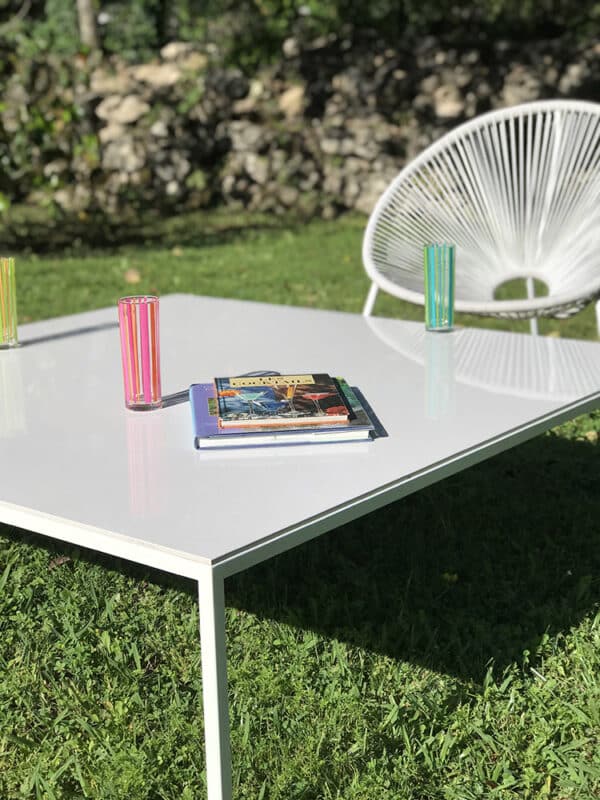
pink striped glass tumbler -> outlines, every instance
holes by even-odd
[[[125,399],[126,407],[133,410],[152,410],[160,407],[162,402],[161,395],[159,338],[159,299],[154,296],[133,296],[120,299],[118,307]]]
[[[16,290],[15,267],[15,263],[13,258],[8,258],[0,257],[0,349],[18,346],[17,325]]]

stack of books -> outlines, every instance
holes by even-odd
[[[343,378],[333,378],[327,374],[300,374],[215,378],[213,383],[193,383],[189,390],[196,449],[209,449],[235,447],[285,445],[365,440],[371,438],[375,426],[357,395]]]

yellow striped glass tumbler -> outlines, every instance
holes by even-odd
[[[14,258],[10,258],[0,257],[0,349],[18,346],[17,325],[16,288],[15,265]]]

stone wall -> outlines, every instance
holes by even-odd
[[[486,110],[549,97],[600,98],[600,44],[573,44],[560,40],[521,44],[499,41],[484,47],[447,48],[433,37],[394,51],[375,42],[356,47],[336,36],[301,46],[295,39],[286,40],[280,61],[250,78],[220,64],[214,48],[174,42],[164,47],[157,62],[132,66],[117,62],[67,64],[51,59],[16,70],[3,86],[0,109],[0,153],[5,168],[0,189],[9,200],[52,204],[82,216],[91,211],[123,216],[145,207],[170,211],[220,204],[279,213],[293,211],[330,217],[349,208],[369,213],[378,195],[408,159],[455,125]]]

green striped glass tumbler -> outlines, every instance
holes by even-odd
[[[425,320],[426,329],[432,331],[451,331],[454,323],[455,254],[455,245],[443,243],[426,245],[424,249]]]
[[[16,290],[15,263],[14,258],[0,257],[0,349],[18,346],[17,325]]]

